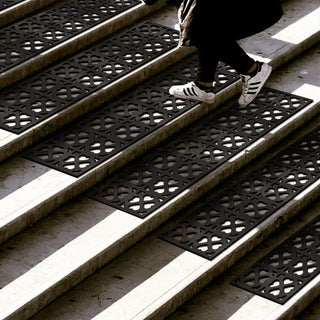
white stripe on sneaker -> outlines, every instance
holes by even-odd
[[[240,105],[246,105],[252,102],[259,93],[270,74],[271,74],[272,68],[271,66],[265,63],[263,63],[260,68],[260,70],[255,76],[251,77],[247,75],[243,75],[241,76],[242,86],[242,93],[238,101]]]
[[[214,102],[215,98],[215,93],[211,92],[205,92],[207,91],[201,89],[193,82],[189,82],[188,84],[182,85],[173,86],[169,89],[169,93],[176,97],[184,99],[194,99],[203,102],[210,103]]]

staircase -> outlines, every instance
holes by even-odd
[[[317,255],[310,246],[317,242],[317,223],[312,223],[304,241],[298,231],[319,215],[319,120],[320,94],[319,62],[320,10],[318,0],[288,0],[282,3],[285,14],[281,21],[264,32],[240,42],[253,57],[272,64],[274,72],[256,101],[243,109],[236,105],[236,98],[240,90],[239,74],[221,62],[216,75],[217,100],[211,105],[176,99],[167,94],[171,85],[192,80],[197,60],[193,49],[177,49],[176,10],[162,2],[149,8],[137,0],[83,1],[5,1],[1,9],[0,56],[0,187],[0,289],[0,319],[198,319],[293,319],[318,319],[320,311],[316,298],[320,294]],[[287,245],[282,260],[277,251],[276,270],[271,274],[256,274],[248,269],[284,241],[293,238],[295,246]],[[291,265],[297,280],[288,286],[286,275]],[[262,284],[269,281],[272,302]],[[229,284],[242,274],[245,279]],[[289,259],[288,255],[295,255],[295,263]],[[245,291],[238,283],[250,288]]]

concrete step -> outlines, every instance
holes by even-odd
[[[141,26],[134,27],[120,34],[98,43],[88,49],[77,54],[37,74],[3,90],[0,99],[2,103],[0,131],[0,161],[4,160],[79,117],[84,114],[135,86],[158,73],[164,68],[176,63],[190,54],[190,50],[178,50],[175,45],[179,34],[175,31],[159,25],[159,30],[153,30],[149,23],[146,32],[150,36],[141,34]],[[152,32],[160,38],[153,48],[152,38]],[[136,54],[135,59],[129,56]],[[134,35],[138,27],[138,35]],[[129,40],[125,40],[128,33]],[[135,37],[140,38],[137,43]],[[159,33],[162,33],[161,42]],[[141,24],[146,25],[147,20]]]
[[[10,127],[1,125],[0,134],[0,161],[4,160],[32,144],[87,112],[109,100],[159,72],[164,68],[185,58],[191,51],[181,50],[174,50],[151,64],[146,65],[144,69],[138,69],[136,73],[131,74],[112,84],[106,83],[106,86],[92,94],[62,110],[55,115],[49,114],[49,118],[31,128],[25,128],[31,118],[38,117],[37,113],[27,114],[7,114],[8,103],[3,102],[6,107],[3,112],[5,119],[9,121]],[[318,12],[312,3],[307,3],[305,7],[297,2],[296,7],[301,6],[301,10],[295,12],[292,3],[285,4],[285,8],[290,15],[288,19],[284,19],[267,33],[263,33],[243,42],[245,48],[254,55],[271,62],[274,68],[287,61],[307,47],[318,40]],[[39,73],[33,77],[7,89],[7,95],[2,93],[4,101],[12,99],[12,91],[17,92],[21,91],[21,86],[30,88],[31,82],[42,82],[45,73]],[[176,12],[172,8],[166,8],[160,15],[151,16],[151,21],[156,21],[172,27],[177,23]],[[217,105],[239,91],[239,82],[218,94]],[[59,105],[59,101],[51,100],[57,98],[51,95],[52,88],[45,89],[45,84],[43,84],[43,95],[50,95],[50,102],[41,101],[42,104],[50,103],[49,108],[56,103]],[[24,108],[25,100],[19,102],[19,98],[26,99],[26,97],[16,97],[19,108]],[[27,108],[32,110],[39,105],[39,100],[32,100],[33,104]],[[289,38],[298,34],[295,29],[304,30],[294,41]],[[34,58],[29,61],[32,67],[40,65],[39,61],[35,62]],[[28,90],[27,95],[38,96],[36,90]],[[129,9],[128,15],[141,17],[142,13],[132,13]],[[300,11],[305,12],[305,18],[300,22]],[[21,130],[13,130],[18,124],[22,125]],[[81,82],[74,74],[74,83]],[[114,32],[114,27],[108,26],[109,32]],[[124,22],[129,23],[130,19],[124,17]],[[87,38],[94,39],[96,38],[87,34]],[[107,21],[113,24],[115,18]],[[145,6],[138,5],[143,11]],[[73,47],[66,41],[68,48]],[[5,75],[1,74],[4,84]],[[106,35],[106,31],[98,34]],[[81,45],[77,42],[77,49]],[[55,51],[50,48],[49,53]],[[44,54],[38,55],[42,59]],[[55,57],[61,56],[54,53]],[[120,24],[115,22],[118,28]],[[19,75],[23,74],[20,69]],[[75,41],[79,40],[77,35]]]
[[[235,94],[239,89],[239,81],[217,93],[217,102],[211,106],[198,104],[191,109],[168,122],[124,150],[114,154],[111,158],[79,177],[75,177],[24,159],[19,156],[1,165],[1,169],[3,188],[0,203],[2,209],[1,216],[1,241],[4,241],[54,210],[64,203],[92,186],[131,161],[141,154],[188,125]],[[261,55],[273,65],[277,66],[297,54],[302,52],[309,46],[317,42],[315,35],[319,33],[320,27],[314,30],[314,20],[316,15],[320,13],[315,4],[310,1],[300,8],[304,10],[305,16],[300,13],[296,16],[300,2],[294,1],[286,4],[285,8],[288,13],[288,17],[283,19],[282,23],[259,35],[242,43],[249,51],[257,53],[257,46]],[[315,99],[313,103],[289,119],[275,130],[256,142],[248,149],[251,153],[241,152],[231,161],[222,166],[193,186],[196,191],[192,197],[186,195],[173,205],[174,211],[169,207],[165,208],[166,215],[161,208],[154,217],[157,225],[178,210],[187,198],[189,203],[228,176],[283,137],[312,117],[318,111],[318,96],[311,86],[305,86],[295,93]],[[70,107],[66,112],[62,111],[50,118],[46,123],[50,127],[58,121],[63,122],[70,119]],[[301,24],[300,19],[304,23],[301,29],[306,31],[295,44],[290,42],[291,32],[297,34],[296,30]],[[31,142],[36,137],[44,136],[39,129],[34,127],[27,132],[32,136]],[[178,54],[175,48],[164,60],[171,59]],[[152,61],[148,68],[159,70]],[[93,94],[93,100],[100,94]],[[82,100],[79,105],[84,108]],[[37,191],[37,199],[33,196]],[[168,95],[168,100],[173,98]],[[137,74],[133,74],[136,80]],[[109,86],[105,91],[109,92]],[[138,74],[142,73],[139,68]]]
[[[280,243],[284,241],[301,228],[313,218],[319,216],[319,199],[311,206],[301,212],[297,218],[292,221],[284,228],[280,232],[273,235],[265,240],[236,264],[229,269],[222,275],[214,279],[206,288],[193,298],[174,312],[167,320],[173,320],[184,319],[188,320],[196,318],[196,319],[203,320],[211,316],[215,319],[224,320],[228,319],[232,320],[258,319],[276,320],[285,319],[313,320],[318,318],[320,306],[319,301],[319,276],[316,277],[287,302],[282,305],[243,290],[229,284],[240,272],[244,271],[259,259],[268,253]]]
[[[288,92],[311,98],[315,101],[246,149],[233,157],[205,180],[190,189],[188,201],[185,196],[176,197],[176,205],[167,205],[154,212],[143,220],[134,216],[84,197],[76,199],[67,206],[63,207],[30,229],[3,244],[3,252],[9,256],[10,272],[6,271],[6,276],[2,284],[3,288],[0,292],[1,304],[6,307],[1,310],[1,317],[5,319],[29,317],[53,300],[123,252],[174,215],[178,210],[192,202],[196,198],[191,192],[197,190],[197,197],[209,190],[209,182],[211,188],[224,178],[230,175],[236,170],[273,145],[280,139],[309,119],[316,115],[319,107],[319,93],[317,84],[298,77],[289,81],[288,70],[283,72],[288,76],[282,81],[271,79],[269,85]],[[128,277],[129,284],[125,286],[121,285],[121,289],[116,300],[130,291],[146,293],[144,288],[151,288],[147,297],[136,296],[129,294],[114,304],[113,308],[117,308],[125,301],[130,301],[126,311],[144,310],[145,305],[154,299],[161,303],[148,305],[147,313],[160,315],[168,314],[205,284],[216,274],[222,271],[254,245],[258,239],[262,240],[276,227],[270,219],[262,225],[264,233],[252,232],[240,242],[247,241],[251,244],[241,252],[231,250],[231,256],[225,255],[212,261],[206,260],[161,241],[154,234],[152,243],[149,238],[142,242],[145,250],[141,255],[131,254],[133,260],[126,262],[120,257],[115,261],[116,269],[110,269],[114,281],[124,278],[114,270],[140,271],[137,277]],[[39,202],[44,201],[45,196],[41,199],[41,188],[47,188],[48,183],[53,193],[59,193],[59,184],[54,181],[54,176],[43,166],[24,160],[29,167],[24,169],[27,174],[21,174],[20,168],[21,158],[17,157],[6,164],[8,177],[5,183],[17,192],[9,198],[10,192],[6,187],[3,191],[9,194],[2,199],[22,206],[20,195],[25,195],[26,190],[30,190],[28,199],[30,206],[34,206],[33,213],[38,214],[41,205],[37,204],[32,194],[39,194]],[[293,199],[284,209],[276,213],[285,221],[300,207],[305,206],[319,190],[313,189],[302,198]],[[60,180],[60,191],[65,187],[61,184],[85,180],[59,173],[59,177],[64,176],[65,180]],[[105,310],[106,304],[111,304],[115,297],[102,302],[99,309],[89,310],[92,317]],[[52,316],[58,319],[57,312],[65,310],[56,308],[48,313],[48,317]],[[18,191],[14,177],[19,176],[22,187]],[[32,177],[46,172],[36,184]],[[61,194],[55,198],[58,203],[49,205],[58,205],[63,202],[59,198]],[[27,260],[21,264],[21,252]],[[120,319],[122,312],[116,312],[116,319]],[[190,290],[185,291],[184,285],[189,283]],[[18,269],[13,268],[13,261],[17,261]],[[165,300],[157,300],[158,293]],[[26,223],[30,223],[32,218],[28,216]],[[149,263],[154,264],[147,273]],[[34,189],[41,180],[42,186]],[[186,279],[177,286],[179,279]],[[119,290],[119,283],[112,282]],[[30,251],[26,252],[28,245],[32,247]],[[199,277],[204,281],[194,282]],[[92,297],[97,297],[97,293],[91,293]],[[173,275],[171,270],[178,270]],[[203,277],[203,270],[208,277]],[[62,317],[73,318],[64,314]],[[136,283],[141,281],[141,287]],[[160,247],[163,254],[159,254]],[[136,303],[131,300],[133,296]],[[111,286],[109,281],[106,286]],[[107,309],[107,313],[113,310]],[[237,243],[234,247],[241,245]]]
[[[186,210],[169,222],[165,224],[113,261],[34,316],[33,320],[44,319],[164,319],[179,306],[209,284],[199,295],[172,314],[168,319],[238,319],[260,319],[292,319],[319,294],[319,277],[314,278],[306,287],[284,305],[280,305],[253,295],[230,285],[229,281],[251,264],[319,214],[319,202],[313,202],[319,196],[319,176],[315,182],[301,193],[297,193],[293,199],[287,203],[273,215],[212,261],[203,258],[160,240],[157,236],[166,231],[173,224],[192,213],[201,203]],[[274,74],[268,83],[279,89],[294,91],[308,84],[316,91],[320,86],[317,70],[319,50],[319,46],[307,54]],[[244,171],[218,187],[208,197],[216,196],[254,171],[258,167],[302,137],[319,124],[319,115],[304,128],[298,130],[279,146],[269,149],[268,153],[259,158],[260,162],[248,165]],[[91,233],[101,234],[101,238],[106,239],[106,232],[91,229]],[[77,209],[70,210],[72,205],[63,215],[75,213]],[[26,232],[13,246],[29,236]],[[44,222],[39,227],[40,231],[45,226]],[[79,249],[79,254],[88,251]],[[243,256],[239,263],[231,266]],[[123,226],[118,226],[120,231]]]
[[[139,0],[122,1],[112,0],[107,3],[103,1],[90,2],[79,0],[70,0],[59,3],[37,14],[2,28],[1,33],[2,54],[0,68],[1,77],[0,88],[7,87],[31,75],[53,63],[86,47],[104,38],[114,34],[121,29],[129,26],[145,16],[163,7],[164,1],[160,1],[157,5],[151,7],[143,5]],[[53,1],[26,1],[20,2],[17,9],[21,15]]]

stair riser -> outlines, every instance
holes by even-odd
[[[47,119],[32,128],[18,135],[12,133],[7,140],[0,148],[0,162],[3,161],[35,143],[46,136],[80,117],[99,106],[105,104],[109,101],[138,85],[149,78],[153,77],[165,69],[185,58],[193,51],[187,50],[182,50],[174,49],[166,54],[133,71],[129,74],[87,97]]]

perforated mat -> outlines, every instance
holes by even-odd
[[[143,218],[162,206],[232,157],[308,104],[310,100],[273,89],[264,88],[254,102],[245,107],[233,106],[210,119],[205,120],[196,126],[187,130],[156,148],[125,171],[101,183],[89,193],[90,197],[139,217]],[[211,247],[207,253],[210,257]]]
[[[28,59],[45,51],[111,18],[140,3],[139,0],[73,0],[63,4],[7,27],[0,30],[0,73],[5,71]],[[0,1],[0,9],[6,8],[21,1]]]
[[[179,36],[178,32],[166,27],[149,22],[145,23],[104,41],[38,74],[0,92],[0,128],[16,133],[20,133],[91,94],[137,68],[176,47]]]
[[[218,196],[208,201],[188,217],[170,228],[160,238],[208,259],[214,258],[272,214],[282,207],[290,200],[320,178],[320,140],[319,136],[320,127],[285,150]]]
[[[138,88],[124,97],[87,115],[83,120],[78,120],[76,124],[67,128],[28,150],[25,154],[27,158],[74,176],[78,176],[86,172],[102,162],[107,160],[154,130],[172,120],[199,103],[195,101],[176,99],[168,93],[170,85],[191,81],[195,76],[197,61],[193,60],[160,78]],[[216,90],[218,91],[227,86],[239,78],[238,73],[220,62],[216,74]]]
[[[302,228],[292,236],[269,253],[232,281],[232,284],[246,290],[278,303],[283,304],[291,298],[315,277],[319,274],[320,268],[320,215],[312,221]]]

